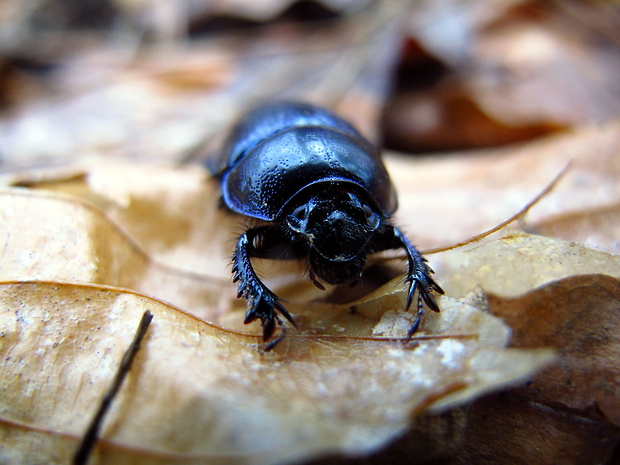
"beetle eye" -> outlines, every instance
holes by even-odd
[[[299,206],[287,217],[287,221],[290,228],[297,232],[302,232],[305,228],[307,221],[307,208],[304,206]]]
[[[356,205],[360,205],[360,201],[358,197],[354,194],[349,192],[348,195],[348,200],[354,204]]]
[[[374,231],[375,230],[379,227],[380,223],[380,216],[375,212],[367,205],[364,205],[363,209],[366,216],[367,222],[368,225],[370,229]]]

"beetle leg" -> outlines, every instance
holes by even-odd
[[[260,280],[252,266],[250,256],[256,256],[258,252],[253,243],[255,238],[267,229],[263,227],[251,229],[241,235],[238,240],[233,257],[233,282],[239,282],[237,297],[244,297],[247,301],[247,310],[244,323],[247,324],[260,318],[263,329],[263,341],[270,339],[274,332],[276,322],[280,326],[282,334],[264,349],[270,350],[285,337],[285,325],[277,315],[276,310],[294,326],[296,325],[292,317],[280,302],[278,297]]]
[[[408,272],[405,281],[409,283],[406,306],[406,311],[410,307],[414,296],[417,290],[417,296],[418,312],[415,320],[408,332],[409,339],[418,328],[423,311],[423,302],[433,311],[439,312],[439,308],[434,296],[433,292],[444,294],[443,290],[431,277],[433,270],[427,265],[426,260],[411,243],[405,235],[397,227],[392,227],[394,236],[405,250],[408,258]]]

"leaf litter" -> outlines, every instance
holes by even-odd
[[[618,441],[617,375],[618,244],[618,123],[608,84],[613,81],[614,53],[593,53],[591,35],[577,47],[552,37],[542,15],[525,27],[501,28],[510,15],[473,4],[469,5],[496,19],[485,29],[478,27],[477,58],[473,78],[460,86],[486,122],[465,112],[459,124],[448,116],[439,140],[445,150],[452,138],[479,146],[562,128],[570,131],[520,146],[416,160],[389,153],[386,159],[401,199],[398,222],[411,230],[421,248],[445,246],[491,228],[527,203],[571,159],[571,171],[517,226],[557,240],[512,231],[482,244],[428,256],[450,297],[441,298],[442,314],[426,314],[418,337],[408,344],[400,341],[411,315],[403,312],[402,277],[349,304],[330,304],[304,277],[299,267],[265,265],[262,269],[300,323],[273,355],[260,353],[259,327],[243,325],[244,302],[236,301],[227,266],[235,234],[244,224],[216,210],[217,186],[199,169],[110,161],[118,155],[177,161],[197,154],[243,108],[261,99],[304,87],[300,94],[346,112],[371,138],[377,131],[377,103],[385,99],[385,86],[368,87],[367,82],[386,82],[398,49],[388,15],[365,15],[364,27],[352,17],[343,28],[324,29],[308,41],[307,28],[291,37],[291,27],[271,29],[259,43],[243,35],[153,55],[140,53],[128,66],[126,55],[105,47],[81,47],[52,74],[61,91],[57,99],[29,83],[3,122],[3,167],[30,166],[37,162],[82,159],[86,153],[104,153],[106,160],[72,167],[11,174],[0,196],[3,248],[0,258],[2,297],[0,448],[1,461],[64,463],[71,457],[130,340],[142,310],[150,309],[159,320],[115,404],[93,463],[273,463],[307,459],[330,452],[363,454],[389,443],[422,413],[438,411],[516,382],[519,387],[472,402],[467,422],[449,423],[448,430],[463,428],[465,445],[451,445],[455,463],[485,463],[489,456],[510,463],[604,463]],[[556,63],[599,62],[605,67],[590,66],[574,76],[586,84],[588,100],[557,99],[555,81],[565,85],[567,73]],[[556,58],[541,74],[526,60],[542,56],[523,52],[537,43],[552,45]],[[524,19],[531,2],[510,2],[513,17]],[[510,81],[494,79],[497,59],[509,72]],[[533,375],[552,355],[538,347],[555,348],[556,362]],[[574,30],[553,24],[561,40]],[[255,48],[273,51],[240,61]],[[604,80],[592,79],[589,69],[604,70]],[[367,26],[381,35],[359,35]],[[523,127],[504,128],[514,118]],[[407,460],[425,456],[407,451]],[[402,11],[395,3],[386,13]],[[240,92],[226,93],[232,83]]]

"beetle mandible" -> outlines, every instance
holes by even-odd
[[[330,111],[310,104],[290,102],[277,102],[261,106],[251,111],[235,126],[226,143],[216,173],[221,183],[223,203],[232,211],[262,221],[262,225],[250,228],[239,236],[233,255],[233,281],[238,283],[238,296],[247,299],[246,324],[261,319],[264,342],[272,338],[277,322],[282,333],[264,349],[270,351],[285,335],[285,325],[278,313],[295,326],[295,322],[278,297],[260,280],[251,263],[251,258],[307,258],[309,278],[320,288],[325,289],[319,279],[329,284],[354,283],[362,276],[368,254],[391,249],[403,248],[408,259],[406,311],[418,291],[418,314],[408,333],[409,338],[417,330],[423,311],[423,302],[433,311],[440,311],[433,293],[445,293],[431,276],[433,272],[422,256],[401,231],[391,223],[390,218],[397,208],[396,193],[377,149],[347,122]]]

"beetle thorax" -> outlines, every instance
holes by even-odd
[[[352,193],[346,192],[339,192],[324,196],[315,196],[293,209],[286,219],[287,225],[295,237],[306,242],[311,271],[317,276],[330,284],[349,283],[359,278],[365,265],[368,245],[375,232],[381,226],[381,216]]]

